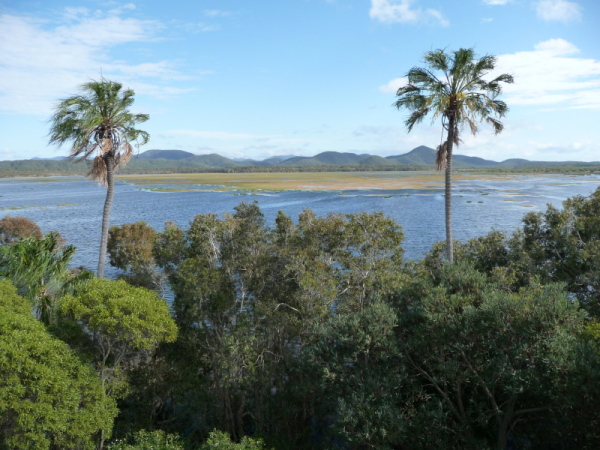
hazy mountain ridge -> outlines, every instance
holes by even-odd
[[[202,155],[180,150],[169,150],[151,149],[134,156],[126,166],[128,170],[195,169],[213,169],[252,167],[302,167],[306,168],[320,166],[362,166],[366,169],[370,166],[435,166],[435,150],[426,146],[419,146],[407,153],[384,157],[376,155],[329,151],[323,152],[311,157],[288,155],[271,157],[261,161],[249,159],[230,159],[215,153]],[[600,165],[597,161],[592,162],[570,161],[561,162],[551,161],[531,161],[524,159],[514,158],[499,162],[477,157],[453,154],[453,167],[458,169],[499,168],[511,169],[560,166],[589,167]],[[31,170],[29,171],[46,170],[74,171],[76,165],[79,171],[84,163],[74,165],[68,160],[60,160],[56,158],[36,158],[18,161],[0,161],[0,171]]]

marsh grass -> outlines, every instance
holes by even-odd
[[[321,172],[313,173],[305,172],[283,173],[214,173],[147,175],[119,175],[117,179],[139,186],[163,185],[163,187],[153,189],[158,192],[178,192],[190,190],[190,185],[194,185],[193,190],[212,191],[242,190],[249,191],[264,190],[272,192],[291,190],[326,191],[335,191],[381,189],[385,190],[408,189],[426,189],[435,191],[443,188],[443,174],[434,171],[426,172],[399,172]],[[490,177],[456,173],[454,179],[463,180],[485,179]]]

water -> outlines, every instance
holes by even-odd
[[[185,228],[196,214],[211,212],[220,215],[233,212],[233,208],[242,201],[258,201],[269,225],[273,224],[278,211],[282,210],[295,220],[304,208],[311,208],[317,215],[324,216],[332,212],[349,213],[381,211],[401,224],[405,233],[405,256],[413,260],[422,257],[434,243],[445,238],[443,189],[425,189],[338,191],[313,192],[301,191],[247,193],[239,192],[210,192],[206,191],[162,193],[117,181],[111,217],[111,226],[143,220],[158,230],[162,230],[166,220],[172,220]],[[524,214],[530,211],[544,211],[549,202],[560,208],[563,199],[577,195],[589,195],[599,186],[599,175],[545,175],[536,176],[487,177],[477,180],[459,181],[454,184],[453,197],[454,237],[459,240],[465,240],[486,234],[493,229],[510,232],[519,227]],[[0,179],[0,215],[24,216],[36,222],[45,231],[56,230],[78,249],[72,264],[96,269],[102,213],[106,190],[90,180],[53,178],[51,182],[32,179]],[[107,267],[107,275],[116,273]]]

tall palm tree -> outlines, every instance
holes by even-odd
[[[482,79],[495,68],[496,56],[487,55],[476,60],[474,49],[461,49],[448,53],[440,49],[426,53],[424,57],[427,68],[414,67],[407,73],[408,84],[399,88],[396,94],[397,100],[394,104],[398,109],[405,108],[412,112],[405,122],[409,132],[431,112],[432,122],[441,117],[443,128],[447,133],[445,141],[438,147],[436,161],[438,170],[445,170],[445,209],[446,231],[446,254],[448,262],[453,263],[451,177],[452,179],[452,157],[453,145],[459,146],[460,140],[460,131],[466,123],[474,136],[478,130],[478,122],[485,121],[491,124],[496,135],[503,130],[503,125],[498,119],[504,116],[508,110],[506,103],[496,99],[502,89],[500,83],[513,83],[513,75],[502,74],[489,81]],[[435,71],[441,75],[436,76]]]
[[[134,91],[130,89],[122,90],[122,84],[102,79],[84,84],[81,88],[81,94],[60,101],[51,120],[50,144],[64,145],[67,141],[72,143],[69,157],[78,161],[93,158],[88,176],[102,183],[107,187],[107,191],[102,220],[102,231],[97,276],[103,278],[107,247],[110,213],[114,192],[113,172],[127,162],[133,153],[132,142],[136,143],[138,147],[148,142],[150,136],[147,132],[136,129],[136,125],[149,119],[148,114],[133,114],[128,110],[134,101]]]

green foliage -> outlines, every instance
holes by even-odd
[[[180,437],[176,435],[171,435],[159,430],[155,431],[149,431],[141,430],[133,435],[132,439],[125,439],[116,441],[107,446],[107,450],[184,450],[184,445]]]
[[[500,83],[513,83],[513,76],[504,73],[489,81],[484,80],[485,76],[495,68],[496,56],[486,55],[479,59],[475,59],[474,49],[461,49],[447,53],[441,49],[428,52],[423,56],[427,68],[414,67],[407,73],[408,85],[398,88],[396,108],[406,108],[412,112],[406,121],[406,125],[409,131],[430,113],[434,122],[439,116],[448,119],[452,115],[456,120],[456,127],[468,124],[473,135],[478,131],[477,123],[484,120],[490,123],[498,134],[502,129],[502,124],[491,116],[502,117],[508,110],[505,103],[496,99],[502,89]],[[438,71],[442,76],[433,75]]]
[[[134,91],[130,89],[122,90],[122,84],[103,79],[99,81],[91,81],[81,86],[81,94],[60,101],[51,120],[50,144],[62,145],[71,142],[72,146],[69,157],[83,160],[94,156],[96,162],[92,167],[90,174],[95,180],[106,181],[106,167],[102,170],[97,166],[100,161],[105,162],[107,153],[115,159],[115,168],[119,167],[119,162],[126,163],[132,151],[130,142],[137,141],[140,146],[148,142],[149,136],[147,132],[136,129],[137,124],[147,121],[150,117],[145,114],[132,114],[129,110],[134,101]]]
[[[152,250],[156,237],[156,233],[154,229],[143,222],[140,222],[111,227],[109,231],[109,244],[108,248],[111,265],[125,271],[138,271],[143,267],[153,263]]]
[[[159,343],[175,341],[178,329],[169,314],[168,307],[164,301],[158,299],[155,293],[146,289],[130,286],[124,281],[110,281],[102,279],[95,279],[76,296],[70,295],[64,297],[60,300],[58,312],[63,321],[78,325],[89,335],[89,340],[81,350],[86,351],[88,347],[94,350],[94,362],[108,396],[121,397],[126,389],[124,374],[128,370],[142,362],[143,356],[154,350]]]
[[[199,434],[205,436],[214,426],[226,431],[237,441],[250,430],[269,437],[267,441],[291,447],[308,445],[310,419],[308,405],[317,400],[313,389],[302,391],[304,368],[297,352],[312,332],[311,327],[336,312],[360,312],[402,283],[402,232],[396,223],[380,214],[334,214],[320,219],[307,209],[300,217],[297,225],[280,211],[273,228],[267,227],[262,213],[256,204],[242,203],[222,219],[212,214],[197,215],[187,231],[171,226],[158,236],[155,248],[156,261],[168,276],[175,295],[173,308],[181,333],[172,357],[179,373],[186,374],[176,396],[180,409],[188,408],[205,419]]]
[[[155,290],[164,296],[165,284],[164,276],[157,271],[153,256],[153,250],[157,235],[156,231],[144,222],[139,222],[110,227],[108,245],[107,249],[111,265],[125,272],[119,277],[133,285]]]
[[[496,231],[464,243],[456,242],[456,259],[469,262],[477,270],[491,276],[493,280],[513,292],[535,283],[549,284],[557,282],[564,283],[567,291],[576,297],[583,308],[595,317],[600,316],[600,212],[600,190],[597,190],[588,197],[577,196],[565,201],[561,210],[549,204],[545,212],[528,213],[523,219],[523,228],[508,236]],[[443,244],[437,244],[423,260],[424,268],[434,274],[438,274],[444,263],[442,256],[444,249]]]
[[[24,217],[18,216],[17,217],[5,216],[0,221],[0,244],[10,244],[22,239],[33,236],[38,238],[42,238],[41,230],[36,223]]]
[[[31,308],[28,301],[19,295],[14,285],[7,279],[0,279],[0,306],[3,310],[24,315],[27,315],[31,313]]]
[[[105,397],[100,382],[90,366],[83,364],[65,344],[49,335],[41,324],[32,317],[26,300],[18,296],[7,280],[0,280],[0,447],[16,449],[93,448],[93,437],[101,428],[110,433],[113,419],[117,412],[114,401]]]
[[[62,246],[60,235],[55,232],[49,232],[43,238],[33,237],[25,238],[9,246],[0,246],[0,276],[8,278],[17,286],[19,293],[29,299],[38,317],[46,324],[51,323],[54,319],[55,304],[57,299],[69,292],[73,292],[90,280],[90,273],[86,271],[81,272],[68,270],[68,267],[75,251],[75,246]]]
[[[248,436],[243,437],[239,443],[232,442],[230,436],[226,433],[216,430],[215,430],[210,433],[208,440],[199,448],[202,450],[220,449],[227,450],[261,450],[266,449],[261,439],[255,439],[247,437]]]
[[[376,303],[357,314],[348,314],[332,317],[322,325],[315,327],[303,349],[303,357],[315,373],[321,399],[321,409],[318,416],[323,425],[323,440],[333,447],[336,440],[355,448],[374,448],[379,449],[392,448],[406,433],[405,413],[402,408],[403,394],[409,382],[402,361],[402,353],[394,334],[397,323],[395,311],[386,304]],[[332,424],[328,424],[332,417],[336,417]],[[307,390],[315,387],[306,386]]]
[[[415,431],[426,425],[430,431],[412,440],[411,448],[429,448],[431,435],[439,439],[438,446],[450,445],[465,448],[481,448],[485,446],[506,447],[509,433],[515,438],[523,432],[526,437],[533,428],[550,427],[559,411],[569,407],[573,385],[566,385],[565,379],[579,377],[580,363],[573,356],[579,353],[580,344],[576,337],[583,326],[585,315],[567,296],[560,285],[532,285],[512,294],[502,289],[468,264],[458,262],[453,265],[442,267],[437,279],[420,278],[398,295],[397,304],[403,313],[397,329],[410,374],[422,383],[421,388],[412,392]]]

